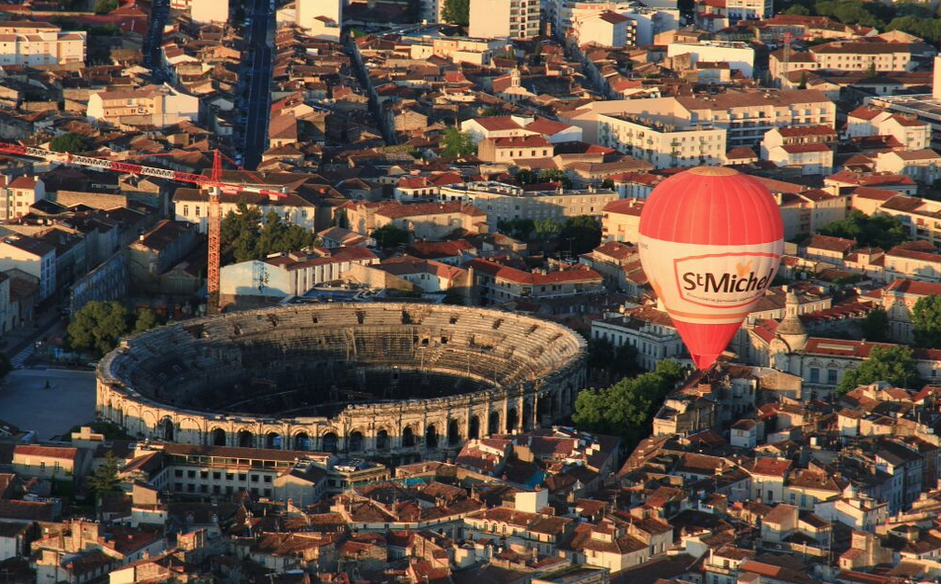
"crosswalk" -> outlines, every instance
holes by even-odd
[[[11,358],[11,364],[14,369],[21,369],[26,362],[32,354],[34,350],[34,344],[30,343],[23,349],[21,351]]]

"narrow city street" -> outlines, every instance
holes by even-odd
[[[270,102],[270,82],[272,71],[272,48],[268,42],[269,32],[273,25],[273,14],[269,0],[251,0],[246,8],[246,17],[251,21],[247,27],[246,44],[246,56],[243,73],[247,89],[240,94],[239,105],[240,119],[242,123],[242,137],[243,155],[242,166],[253,170],[260,163],[262,154],[267,148],[267,133]]]
[[[150,26],[144,41],[143,53],[144,59],[144,66],[152,69],[155,79],[161,82],[166,80],[166,73],[160,65],[160,48],[162,43],[163,31],[167,21],[169,10],[169,0],[154,0],[150,20]]]

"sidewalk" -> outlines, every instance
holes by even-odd
[[[4,347],[3,351],[7,354],[15,368],[20,368],[26,361],[32,353],[36,341],[44,338],[51,332],[55,331],[57,325],[61,325],[64,332],[65,324],[55,304],[39,312],[35,320],[20,326],[6,333],[3,337]]]

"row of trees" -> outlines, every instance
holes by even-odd
[[[900,2],[894,3],[872,2],[861,2],[857,0],[797,0],[777,2],[775,12],[793,15],[816,15],[825,16],[846,24],[856,24],[873,27],[883,31],[900,30],[933,41],[941,40],[941,20],[937,11],[931,9],[931,3]]]
[[[74,319],[67,328],[69,346],[74,350],[98,356],[102,356],[117,347],[118,343],[123,336],[146,331],[162,323],[156,314],[148,308],[137,312],[132,312],[119,302],[99,302],[95,301],[87,304],[74,315]]]
[[[236,211],[230,211],[221,223],[221,250],[223,263],[239,262],[262,259],[273,253],[290,252],[314,246],[318,238],[314,232],[292,223],[287,223],[274,212],[269,212],[262,221],[261,211],[256,207],[251,207],[240,201]]]
[[[499,222],[497,227],[499,232],[524,241],[530,241],[537,240],[548,244],[563,252],[569,252],[573,255],[587,253],[599,245],[601,241],[601,228],[597,220],[589,216],[579,216],[569,218],[564,222],[549,218],[536,220],[526,219],[517,219]]]
[[[580,392],[576,400],[573,421],[580,429],[620,437],[624,442],[624,446],[629,450],[649,434],[651,420],[666,396],[684,376],[684,371],[677,362],[670,360],[659,361],[655,370],[632,378],[624,378],[609,387],[602,389],[587,389]]]
[[[855,240],[859,246],[868,247],[879,247],[884,250],[888,250],[909,239],[909,230],[894,216],[883,214],[876,214],[869,216],[857,210],[853,210],[844,219],[827,224],[818,230],[821,235],[841,237]]]

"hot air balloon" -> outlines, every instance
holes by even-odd
[[[671,318],[699,369],[708,369],[726,348],[746,317],[774,279],[783,249],[783,225],[778,205],[768,189],[758,180],[726,167],[696,167],[677,174],[661,182],[646,201],[640,218],[638,243],[641,262],[649,282]]]

